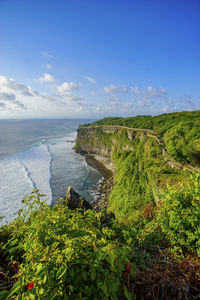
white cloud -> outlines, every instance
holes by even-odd
[[[138,105],[143,107],[147,107],[153,105],[153,101],[152,101],[148,99],[142,99],[138,101]]]
[[[3,87],[4,91],[14,90],[12,91],[17,91],[24,95],[28,96],[32,96],[32,92],[33,92],[31,88],[23,84],[18,83],[12,79],[10,79],[5,76],[0,76],[0,86],[1,90]]]
[[[17,100],[13,102],[12,101],[12,105],[13,103],[16,108],[20,108],[26,110],[27,108],[23,103]]]
[[[131,91],[132,91],[137,94],[139,95],[140,94],[140,90],[139,90],[138,86],[134,86],[136,87],[130,87]]]
[[[108,85],[110,86],[105,86],[104,88],[104,92],[110,94],[123,93],[127,93],[128,91],[129,90],[125,87],[118,86],[113,84]]]
[[[100,111],[100,107],[98,105],[94,110],[95,114],[96,113]]]
[[[16,100],[16,95],[12,94],[2,93],[0,93],[0,108],[7,108],[5,109],[16,108],[27,109],[25,105],[20,101]]]
[[[168,106],[164,106],[162,109],[163,112],[166,113],[168,112],[169,107]]]
[[[125,109],[129,109],[132,108],[132,103],[130,102],[124,102],[126,103],[122,103],[122,107]]]
[[[12,109],[17,108],[26,109],[27,104],[31,104],[32,103],[36,100],[37,101],[39,100],[52,102],[54,101],[53,97],[49,96],[50,95],[40,93],[36,91],[32,90],[32,88],[23,84],[19,83],[12,79],[10,79],[5,76],[0,76],[0,91],[1,89],[0,95],[1,107],[4,107]],[[1,104],[4,103],[5,105]]]
[[[52,69],[53,67],[53,65],[49,64],[47,64],[45,65],[46,69]]]
[[[66,86],[64,85],[63,89],[60,90],[65,92],[63,93],[58,92],[53,94],[46,94],[35,91],[30,87],[23,84],[19,83],[12,79],[10,79],[5,76],[0,76],[0,104],[1,118],[24,117],[70,117],[85,116],[86,113],[88,117],[91,104],[86,102],[82,96],[73,95],[70,91],[71,90],[79,88],[79,86],[75,84],[69,83],[66,93]]]
[[[93,97],[98,96],[98,94],[96,92],[92,91],[91,90],[90,95]]]
[[[3,107],[1,108],[6,108],[6,104],[4,102],[0,102],[0,108]]]
[[[66,102],[75,102],[80,104],[84,98],[81,96],[77,96],[73,95],[70,93],[64,93],[62,94],[54,94],[53,97],[54,101],[56,101],[63,104],[66,104]]]
[[[57,81],[52,75],[47,73],[43,73],[43,76],[41,78],[35,79],[35,81],[40,83],[40,84],[52,82],[56,82]]]
[[[18,83],[12,79],[10,79],[5,76],[0,76],[0,90],[1,90],[0,94],[0,98],[1,104],[0,106],[4,108],[8,108],[8,109],[13,107],[16,108],[26,109],[26,106],[21,101],[17,100],[16,93],[21,95],[24,96],[29,96],[27,97],[33,96],[33,90],[29,87],[23,84]]]
[[[41,54],[46,58],[54,58],[54,56],[50,54],[46,51],[42,51]]]
[[[117,103],[120,103],[122,99],[120,99],[122,98],[116,95],[110,95],[108,96],[107,97],[106,95],[105,100]]]
[[[94,84],[96,84],[96,80],[94,78],[87,76],[83,77],[91,83]]]
[[[160,88],[156,89],[151,86],[150,85],[147,89],[147,90],[144,94],[144,96],[148,98],[148,97],[153,98],[159,98],[166,97],[167,93],[165,90],[166,89]]]
[[[12,93],[10,93],[0,92],[0,101],[12,101],[16,100],[16,95]]]
[[[53,97],[49,95],[44,93],[40,93],[36,91],[34,91],[33,94],[34,98],[36,98],[38,100],[53,102],[54,102],[54,98]]]
[[[57,87],[58,92],[62,94],[64,93],[68,93],[69,91],[76,90],[80,89],[80,86],[78,84],[71,82],[65,82],[60,85],[58,86]]]
[[[52,84],[53,88],[46,94],[34,90],[29,86],[18,82],[5,76],[0,76],[0,109],[2,118],[15,117],[89,117],[95,113],[95,116],[112,116],[119,115],[123,116],[139,114],[168,112],[175,108],[170,105],[173,104],[172,99],[167,96],[167,92],[162,88],[157,89],[150,86],[143,90],[142,90],[137,86],[132,86],[131,89],[132,93],[125,95],[129,90],[124,86],[111,84],[105,87],[98,92],[93,91],[92,84],[91,87],[91,91],[87,93],[95,98],[86,100],[86,97],[82,97],[79,90],[82,86],[74,82],[62,82],[59,84]],[[44,73],[42,77],[38,79],[40,83],[55,82],[55,78],[50,74]],[[185,97],[179,106],[180,107],[188,109],[192,106],[192,102],[189,98]],[[156,101],[157,98],[164,101]]]
[[[157,89],[152,87],[153,86],[148,86],[146,90],[140,90],[138,87],[138,86],[133,87],[133,85],[130,89],[135,93],[142,97],[143,98],[152,98],[154,99],[159,98],[166,99],[167,93],[165,89],[161,87]]]

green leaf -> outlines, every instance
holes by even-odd
[[[81,271],[81,275],[84,280],[86,281],[87,277],[87,275],[86,271]]]
[[[38,263],[37,270],[37,275],[38,275],[43,272],[46,268],[46,266],[45,265],[40,263],[39,265]]]
[[[95,279],[96,275],[96,270],[97,269],[93,268],[91,270],[91,277],[92,281]]]
[[[127,300],[133,300],[133,295],[130,293],[129,292],[126,286],[124,286],[123,289],[124,290],[124,294]]]
[[[5,300],[7,297],[9,293],[9,291],[1,291],[0,294],[0,300]]]
[[[17,294],[17,293],[21,288],[20,281],[16,282],[11,291],[9,295],[9,298],[15,294]]]
[[[63,276],[66,272],[67,271],[67,267],[62,267],[58,270],[57,274],[57,278],[60,279],[62,276],[63,278]]]

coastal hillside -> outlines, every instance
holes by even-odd
[[[159,200],[163,190],[167,189],[168,185],[173,186],[180,190],[183,184],[191,184],[191,173],[200,171],[200,133],[199,129],[200,121],[200,112],[182,112],[153,117],[147,116],[128,118],[108,118],[89,124],[79,126],[77,139],[75,147],[76,151],[85,155],[92,157],[101,162],[109,169],[113,172],[114,180],[114,185],[107,206],[109,212],[113,212],[119,218],[129,221],[137,221],[141,216],[142,211],[150,206],[154,207]]]
[[[23,199],[24,208],[18,212],[18,216],[11,224],[0,227],[0,299],[79,299],[138,300],[199,299],[200,295],[200,165],[200,151],[199,112],[183,112],[153,117],[147,116],[128,118],[107,118],[93,123],[79,126],[77,138],[74,150],[85,157],[86,161],[99,170],[104,177],[102,188],[103,198],[92,206],[69,187],[65,199],[58,199],[57,204],[52,207],[45,203],[39,191],[35,190],[28,196]],[[71,197],[72,193],[75,201]]]
[[[86,124],[85,126],[112,125],[117,125],[134,128],[138,128],[147,129],[153,131],[158,137],[162,139],[164,143],[166,148],[171,156],[178,161],[184,163],[191,163],[196,165],[200,165],[200,130],[199,132],[200,124],[200,111],[194,111],[188,112],[177,112],[171,113],[155,116],[140,116],[125,118],[114,118],[110,117],[99,120],[94,122],[90,124]]]

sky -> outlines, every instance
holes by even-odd
[[[200,0],[194,0],[58,0],[0,0],[0,119],[7,118],[100,118],[110,116],[116,116],[155,115],[175,111],[200,110]]]

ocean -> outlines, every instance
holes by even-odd
[[[16,217],[18,209],[23,208],[22,199],[34,189],[39,189],[41,193],[46,195],[45,199],[48,204],[56,203],[56,199],[65,196],[66,189],[69,185],[75,189],[80,195],[90,202],[95,199],[96,186],[101,177],[100,174],[86,163],[84,157],[74,152],[73,147],[75,143],[76,136],[76,132],[78,125],[90,122],[92,120],[72,120],[61,119],[57,120],[0,120],[0,216],[5,216],[0,221],[1,225],[12,221]]]

